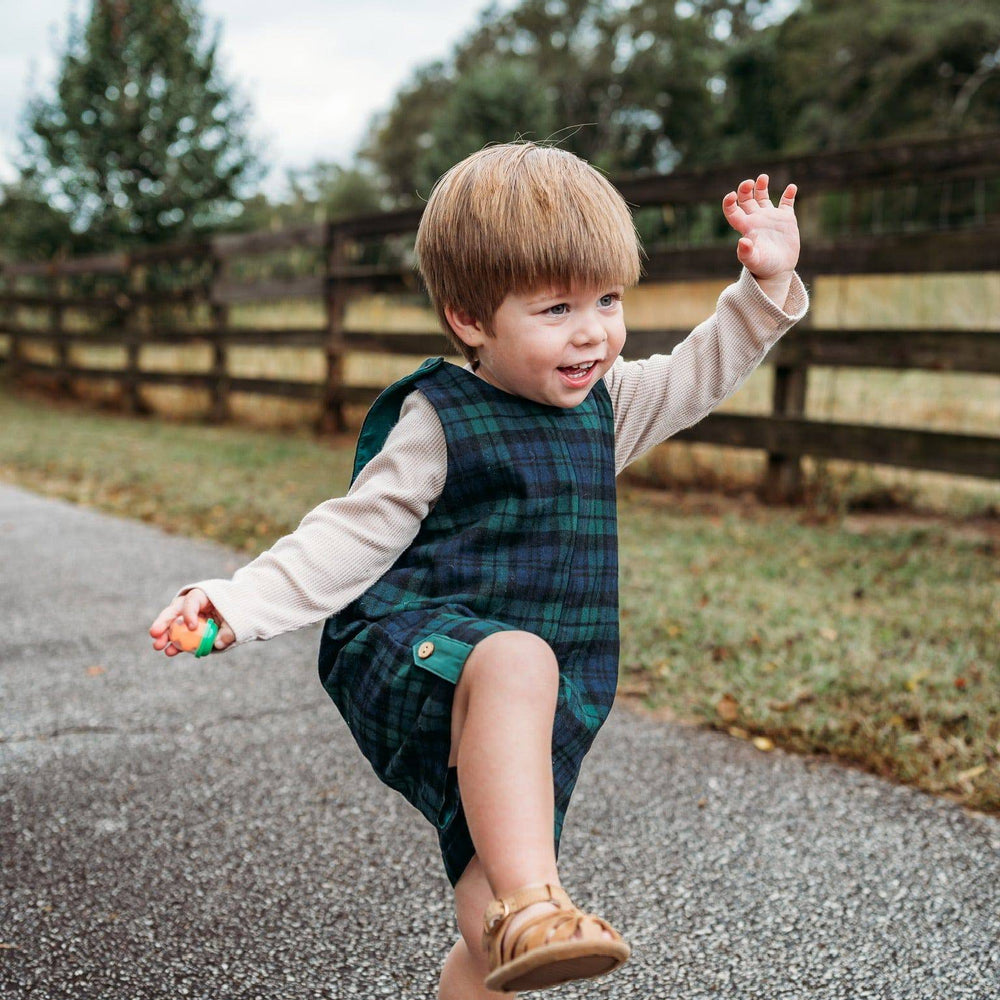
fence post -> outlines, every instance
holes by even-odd
[[[148,409],[141,397],[139,361],[141,346],[140,342],[141,334],[150,324],[140,321],[140,312],[136,307],[135,296],[147,289],[147,273],[130,253],[126,258],[124,287],[118,298],[116,315],[115,319],[126,345],[126,360],[124,386],[124,401],[127,412],[134,414],[147,413]],[[147,317],[152,306],[146,305]]]
[[[764,487],[764,499],[770,503],[794,503],[802,498],[802,485],[801,455],[795,452],[769,452]],[[772,415],[784,417],[802,417],[805,413],[808,367],[806,363],[800,361],[785,365],[775,365],[772,398]],[[799,327],[809,325],[808,317]],[[796,336],[793,330],[789,336]]]
[[[347,262],[347,241],[341,229],[333,223],[328,223],[327,228],[325,263],[325,303],[327,326],[325,349],[327,369],[324,386],[322,410],[319,419],[318,428],[321,433],[340,432],[346,430],[346,422],[341,392],[343,381],[345,342],[343,325],[347,298],[347,283],[341,272]]]
[[[216,288],[228,278],[228,259],[218,253],[213,243],[209,248],[211,272],[209,290],[209,298],[211,317],[211,339],[213,348],[212,379],[212,398],[209,420],[214,423],[223,423],[230,418],[230,379],[228,369],[228,342],[226,337],[230,316],[230,306],[219,300],[215,293]]]
[[[57,374],[57,387],[60,394],[66,397],[74,396],[72,383],[69,376],[70,358],[69,341],[62,335],[65,333],[64,322],[65,307],[60,300],[68,293],[67,280],[61,273],[58,262],[55,262],[50,275],[50,300],[49,313],[51,330],[56,336]]]

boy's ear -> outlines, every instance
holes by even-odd
[[[484,343],[487,337],[484,325],[463,309],[451,306],[445,306],[445,315],[456,336],[466,345],[473,348],[480,346]]]

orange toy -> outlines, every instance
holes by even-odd
[[[197,657],[207,656],[211,651],[219,631],[219,625],[212,619],[199,618],[198,628],[189,631],[182,617],[178,617],[172,624],[169,631],[169,639],[185,652],[193,653]]]

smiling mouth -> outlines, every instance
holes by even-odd
[[[577,365],[560,367],[558,370],[566,377],[572,381],[578,381],[582,382],[586,380],[597,361],[590,361]]]

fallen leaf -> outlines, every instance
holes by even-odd
[[[904,685],[908,691],[915,692],[921,682],[931,676],[931,671],[926,669],[918,672],[909,678]]]
[[[719,700],[715,706],[716,713],[723,722],[728,723],[732,723],[736,721],[739,715],[739,706],[736,698],[727,692]]]
[[[743,739],[745,740],[750,738],[750,733],[746,730],[742,728],[734,726],[730,726],[728,730],[729,735],[739,739]]]
[[[753,739],[753,746],[760,751],[767,752],[774,750],[774,743],[769,737],[759,736]]]
[[[959,773],[956,775],[956,779],[961,782],[968,781],[986,772],[988,765],[982,764]]]
[[[87,667],[86,672],[87,676],[92,677],[99,676],[107,672],[107,668],[100,665],[94,665]]]
[[[772,701],[768,703],[768,707],[774,711],[783,712],[788,711],[800,704],[812,701],[816,698],[814,694],[811,690],[805,689],[798,693],[791,699],[784,701]]]
[[[618,693],[624,696],[647,696],[650,692],[650,687],[648,683],[635,683],[631,684],[618,686]]]
[[[828,627],[823,627],[818,630],[821,637],[828,641],[833,641],[837,639],[838,635],[837,631],[835,629]]]

